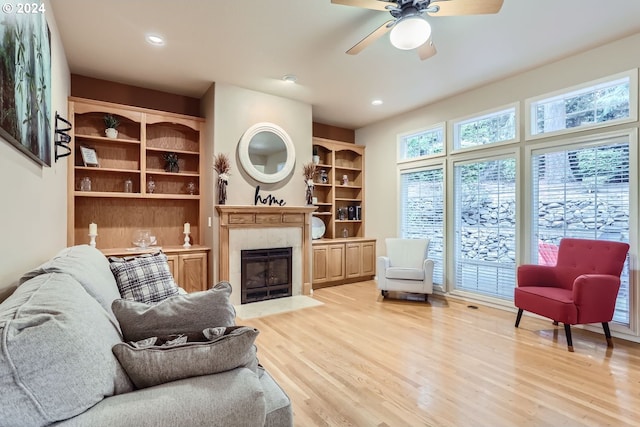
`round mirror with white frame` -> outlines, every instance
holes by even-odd
[[[293,171],[295,164],[295,151],[293,143],[288,134],[280,127],[272,123],[263,122],[252,125],[243,135],[238,147],[239,160],[246,173],[257,181],[265,183],[276,183],[283,180]]]

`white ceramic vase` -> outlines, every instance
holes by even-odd
[[[105,130],[105,133],[108,138],[112,138],[113,139],[117,138],[118,134],[118,131],[114,128],[109,128]]]

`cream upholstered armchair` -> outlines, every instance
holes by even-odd
[[[386,238],[386,256],[380,256],[377,260],[377,283],[383,297],[387,296],[389,291],[394,291],[423,294],[426,300],[433,290],[433,277],[434,261],[427,258],[429,239],[416,239]]]

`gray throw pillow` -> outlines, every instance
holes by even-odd
[[[154,305],[121,299],[113,301],[112,309],[119,323],[125,341],[137,341],[154,336],[161,336],[184,333],[186,331],[193,331],[222,326],[235,326],[235,309],[229,299],[232,289],[228,282],[220,282],[211,289],[172,297]]]
[[[120,293],[123,298],[145,303],[154,303],[162,301],[169,297],[179,295],[179,290],[171,273],[166,255],[161,251],[154,254],[147,254],[139,256],[122,258],[114,257],[109,257],[110,268],[116,280]]]
[[[169,342],[162,346],[153,345],[149,346],[142,342],[136,343],[117,343],[112,350],[136,387],[143,388],[191,377],[218,373],[241,367],[246,367],[257,373],[258,364],[254,342],[259,330],[248,327],[229,328],[228,334],[214,337],[212,341],[202,342],[188,342],[181,344],[173,344]]]

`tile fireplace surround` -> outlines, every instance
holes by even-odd
[[[226,205],[217,205],[216,209],[219,215],[218,242],[219,253],[218,268],[218,280],[228,280],[232,286],[231,303],[239,306],[241,297],[240,283],[241,279],[240,262],[240,251],[246,249],[265,249],[285,247],[292,247],[292,295],[309,295],[311,290],[311,235],[310,231],[311,214],[317,207],[230,206]]]

